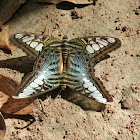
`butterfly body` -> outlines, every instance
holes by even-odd
[[[43,71],[47,76],[48,83],[53,86],[53,84],[58,83],[60,85],[62,89],[65,89],[67,85],[68,86],[73,89],[78,88],[77,84],[78,85],[80,85],[85,73],[89,73],[91,71],[91,67],[90,60],[89,56],[86,50],[83,50],[82,46],[79,45],[80,50],[75,51],[75,48],[71,46],[71,42],[70,44],[66,39],[61,42],[57,42],[56,44],[58,45],[54,46],[54,42],[48,46],[47,46],[42,50],[38,56],[37,60],[35,63],[34,70],[39,71]]]
[[[15,92],[13,96],[15,98],[25,98],[39,95],[57,88],[60,87],[64,90],[67,86],[73,90],[80,93],[89,98],[95,99],[97,101],[105,104],[112,101],[112,99],[108,92],[104,87],[102,83],[94,74],[94,65],[107,56],[109,52],[117,49],[121,44],[119,39],[110,37],[100,37],[96,36],[92,37],[84,37],[73,39],[69,41],[64,37],[62,41],[52,37],[39,35],[21,33],[14,36],[14,40],[18,45],[21,44],[21,49],[31,56],[36,57],[36,60],[34,64],[33,72],[32,72],[24,78],[22,82]]]

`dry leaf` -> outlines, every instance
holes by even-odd
[[[47,2],[57,4],[61,2],[66,1],[76,4],[90,4],[94,2],[96,0],[36,0],[36,2]]]
[[[9,30],[9,26],[8,25],[2,28],[2,32],[0,32],[0,48],[7,49],[11,51],[11,46],[12,46],[9,41],[8,36]]]
[[[0,26],[4,24],[4,23],[10,19],[11,16],[12,18],[12,16],[20,6],[22,4],[26,2],[28,0],[0,0]]]
[[[15,115],[25,115],[30,114],[34,112],[34,109],[32,105],[28,105],[28,106],[12,114]]]
[[[0,140],[4,140],[4,137],[6,133],[6,126],[4,120],[4,119],[1,113],[0,114]]]
[[[0,109],[2,107],[5,102],[7,102],[8,98],[10,98],[9,94],[10,96],[13,91],[15,87],[14,81],[9,78],[6,77],[2,75],[0,75]]]
[[[7,102],[7,101],[9,97],[10,96],[8,96],[2,92],[0,90],[0,109],[2,107],[5,102]]]
[[[0,75],[0,91],[3,91],[1,92],[0,93],[0,105],[1,109],[0,110],[4,113],[11,114],[15,114],[22,115],[29,114],[33,111],[33,107],[29,106],[27,105],[29,105],[33,102],[35,98],[21,99],[14,99],[11,97],[12,93],[17,85],[17,83],[10,78],[8,77],[6,77],[2,75]]]
[[[2,75],[0,75],[0,91],[1,91],[7,95],[10,96],[12,95],[12,93],[17,85],[17,83],[15,81],[8,77],[6,77]]]
[[[9,98],[7,102],[1,107],[1,112],[9,114],[20,115],[25,115],[29,114],[33,112],[33,108],[30,104],[35,100],[35,96],[34,98],[18,99],[13,99],[12,97],[10,98]]]

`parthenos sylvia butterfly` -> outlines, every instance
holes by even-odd
[[[59,87],[66,90],[66,86],[77,92],[87,97],[95,100],[100,103],[107,104],[112,101],[112,99],[108,92],[105,88],[102,83],[98,78],[94,76],[94,65],[103,59],[111,52],[115,50],[121,46],[121,41],[117,38],[102,36],[103,37],[97,36],[93,36],[77,38],[67,41],[66,36],[62,41],[53,37],[47,36],[39,35],[24,33],[18,33],[13,37],[12,43],[18,46],[29,55],[36,58],[34,65],[33,71],[26,76],[13,94],[13,98],[26,98],[36,96],[53,90]]]

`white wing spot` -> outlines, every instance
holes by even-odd
[[[100,97],[96,97],[96,100],[101,103],[107,103],[107,99]]]
[[[36,90],[32,89],[26,89],[26,87],[23,91],[23,93],[26,92],[34,92]]]
[[[33,36],[29,36],[31,37],[22,38],[22,41],[25,42],[33,40],[35,37]]]
[[[45,46],[41,43],[34,49],[37,51],[41,51],[43,46]]]
[[[94,49],[89,45],[88,44],[86,48],[89,53],[94,53]]]
[[[96,38],[96,42],[97,42],[105,46],[109,45],[108,44],[108,42],[107,41],[103,39],[101,40],[100,38]]]
[[[39,85],[33,82],[29,85],[34,88],[35,88],[39,86]]]
[[[41,38],[39,39],[42,39],[44,37],[41,35],[37,37]]]
[[[92,86],[87,89],[90,90],[92,92],[96,91],[98,89],[94,86]]]
[[[93,92],[96,94],[100,94],[101,93],[97,90]]]
[[[43,81],[37,78],[33,81],[39,85],[42,85],[43,83]]]
[[[28,46],[31,42],[32,41],[27,41],[26,43]]]
[[[86,89],[87,88],[92,87],[94,85],[90,82],[88,82],[83,85]]]
[[[38,42],[32,42],[30,45],[30,47],[35,48],[38,44]]]
[[[92,93],[88,96],[91,97],[95,98],[98,102],[102,103],[107,104],[107,99],[103,98],[103,97],[100,92],[100,94],[96,94]]]
[[[17,34],[16,33],[15,38],[21,39],[23,36],[23,34],[19,34],[21,33]]]
[[[85,90],[85,93],[90,93],[90,91],[89,90]]]
[[[38,76],[38,79],[42,80],[46,77],[42,74]]]
[[[26,97],[34,93],[32,91],[30,92],[31,91],[26,91],[22,93],[25,95],[26,95]]]
[[[37,87],[36,90],[41,90],[41,87]]]
[[[92,44],[92,48],[96,51],[98,51],[100,49],[99,45],[95,44]]]
[[[94,90],[94,92],[98,89],[94,86],[92,86],[91,88],[90,86],[90,91],[93,92]]]
[[[91,39],[90,44],[94,44],[96,43],[92,40]]]
[[[32,87],[28,86],[25,88],[30,90],[33,89]]]
[[[27,97],[26,94],[22,93],[19,93],[18,97],[16,98],[26,98]]]
[[[89,43],[91,40],[92,42],[92,38],[88,38]]]
[[[100,48],[103,48],[104,46],[105,45],[99,44]]]
[[[91,97],[92,96],[94,98],[98,97],[102,97],[102,94],[96,94],[92,93],[88,96]]]
[[[108,42],[113,43],[115,42],[115,39],[111,37],[108,37],[107,40]]]
[[[83,80],[86,82],[84,83],[89,82],[91,81],[86,78],[83,78]]]
[[[41,91],[46,91],[43,89],[41,89]]]
[[[82,90],[81,94],[85,94]]]
[[[31,90],[33,91],[24,91],[23,93],[19,93],[18,97],[14,96],[15,97],[11,96],[14,98],[26,98],[33,94],[33,92],[36,90]]]
[[[21,39],[23,40],[30,37],[31,36],[25,36]]]

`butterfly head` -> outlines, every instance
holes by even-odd
[[[65,34],[63,37],[63,40],[67,40],[67,36]]]
[[[64,34],[62,44],[62,48],[70,44],[68,42],[67,40],[67,36],[65,35]]]

